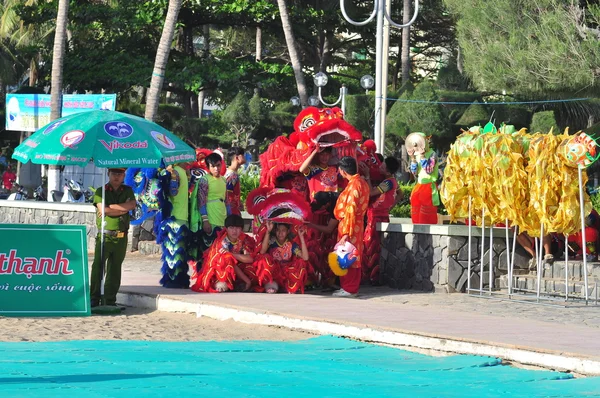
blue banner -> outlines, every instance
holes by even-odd
[[[29,131],[33,132],[50,123],[51,104],[51,95],[47,94],[6,94],[6,130],[17,131]],[[67,116],[76,113],[93,110],[105,109],[114,111],[116,107],[116,94],[67,94],[63,96],[62,116]]]

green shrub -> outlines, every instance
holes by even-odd
[[[495,126],[499,126],[503,123],[509,125],[514,125],[517,130],[530,125],[532,115],[530,110],[523,106],[515,105],[499,105],[492,108],[494,112],[492,118],[495,122]]]
[[[598,212],[600,212],[600,193],[596,193],[591,195],[590,196],[590,200],[594,209]]]
[[[403,195],[403,199],[390,210],[390,217],[411,218],[411,213],[410,196],[414,187],[414,183],[407,184],[399,184],[399,189]]]
[[[239,172],[240,184],[240,192],[241,200],[245,207],[245,202],[248,195],[250,191],[259,187],[260,177],[259,169],[252,166],[254,165],[249,165],[248,167]]]
[[[407,218],[411,218],[411,205],[408,203],[401,202],[393,207],[390,211],[390,216],[392,217]]]
[[[531,133],[549,133],[552,128],[552,130],[554,135],[562,133],[561,132],[558,127],[554,113],[554,111],[543,111],[534,113],[532,119],[529,131]]]
[[[401,97],[401,99],[416,100],[425,102],[409,102],[397,101],[391,108],[386,117],[385,125],[387,133],[395,135],[404,139],[410,132],[422,132],[428,135],[439,136],[443,136],[448,132],[447,119],[440,104],[435,103],[439,98],[434,84],[428,81],[424,81],[417,85],[411,95],[407,90]]]
[[[455,102],[470,103],[468,104],[446,104],[443,106],[449,122],[454,125],[474,101],[481,100],[481,94],[476,92],[466,91],[461,91],[439,90],[438,93],[440,101],[449,102]]]
[[[484,126],[489,120],[490,116],[488,112],[482,104],[478,101],[474,101],[465,111],[460,118],[456,123],[456,124],[460,126],[469,127],[479,125]]]
[[[346,99],[345,120],[362,132],[363,136],[370,137],[370,133],[372,129],[374,102],[374,95],[362,95],[347,95]]]

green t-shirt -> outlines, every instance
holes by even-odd
[[[175,219],[188,222],[188,213],[189,207],[188,178],[184,169],[179,166],[174,166],[171,180],[175,179],[177,182],[177,193],[173,195],[174,192],[171,192],[170,200],[173,205],[172,214]]]
[[[106,184],[105,193],[105,206],[107,207],[112,204],[118,204],[127,202],[129,200],[135,200],[133,189],[126,185],[121,185],[117,190],[113,190],[110,184]],[[129,227],[130,216],[129,212],[118,217],[105,216],[105,230],[123,231],[127,231]],[[96,208],[98,203],[102,203],[102,187],[98,187],[95,192],[93,203]],[[102,214],[100,210],[97,210],[96,215],[96,222],[98,230],[101,231],[101,222]]]

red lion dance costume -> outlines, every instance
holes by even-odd
[[[308,276],[313,273],[310,263],[295,256],[291,249],[298,244],[295,239],[287,242],[276,250],[270,253],[260,254],[260,247],[267,232],[266,227],[263,222],[268,220],[278,223],[289,224],[292,230],[303,224],[310,215],[310,208],[307,202],[296,193],[286,189],[279,188],[271,190],[267,188],[257,188],[250,193],[246,201],[246,207],[249,213],[255,215],[261,223],[256,235],[256,241],[261,242],[257,246],[255,252],[255,266],[258,283],[261,288],[278,288],[292,294],[298,291],[304,294],[304,289]]]
[[[193,272],[190,280],[191,284],[190,289],[197,292],[203,292],[218,293],[215,287],[218,282],[222,282],[226,284],[229,291],[233,291],[236,278],[234,267],[237,265],[252,282],[252,286],[258,286],[258,281],[254,264],[242,263],[235,258],[232,253],[240,254],[245,252],[252,253],[255,249],[254,239],[243,233],[239,237],[237,242],[230,242],[227,236],[227,230],[223,229],[219,234],[208,250],[204,253],[203,258],[202,270]],[[261,290],[255,288],[256,292]]]
[[[321,109],[314,107],[306,107],[296,118],[294,124],[295,132],[291,134],[289,138],[284,136],[279,136],[275,140],[260,157],[261,168],[262,166],[260,186],[271,188],[279,187],[293,189],[301,193],[298,185],[306,185],[305,178],[298,170],[314,147],[333,147],[336,157],[350,156],[356,157],[356,144],[362,140],[362,133],[343,119],[343,114],[339,108],[327,108]],[[279,185],[295,179],[296,176],[302,177],[303,183],[284,187]],[[295,178],[286,178],[288,174]]]
[[[362,139],[362,133],[343,119],[343,112],[338,107],[321,109],[314,107],[306,107],[296,118],[294,124],[295,132],[288,137],[282,136],[277,137],[264,153],[260,155],[261,171],[260,186],[271,189],[278,188],[286,188],[308,200],[308,186],[306,177],[299,172],[299,168],[315,147],[333,147],[333,159],[339,159],[344,156],[357,157],[357,145]],[[334,247],[324,247],[319,231],[309,229],[306,240],[310,257],[310,263],[323,275],[330,273],[327,261],[327,255]],[[314,275],[308,275],[316,282],[318,278]],[[328,240],[333,244],[335,239]]]

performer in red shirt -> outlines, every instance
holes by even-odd
[[[387,157],[381,165],[380,172],[384,179],[380,184],[375,187],[371,186],[369,170],[368,165],[362,164],[361,170],[370,187],[370,196],[371,200],[367,213],[367,222],[364,241],[365,247],[362,259],[362,281],[369,281],[373,284],[378,284],[379,280],[379,264],[381,248],[380,239],[380,234],[376,229],[377,222],[389,222],[389,213],[391,209],[397,202],[398,190],[398,183],[394,176],[400,166],[398,160],[392,157]]]
[[[16,180],[16,174],[12,172],[11,168],[9,165],[6,170],[3,174],[2,176],[4,188],[8,190],[12,189],[13,184]]]
[[[311,202],[314,198],[316,192],[324,191],[329,192],[336,192],[338,188],[338,171],[336,166],[329,165],[332,155],[332,147],[327,147],[323,148],[315,147],[311,154],[306,159],[300,167],[299,172],[304,174],[308,181]],[[317,160],[316,164],[312,164],[315,156]]]

